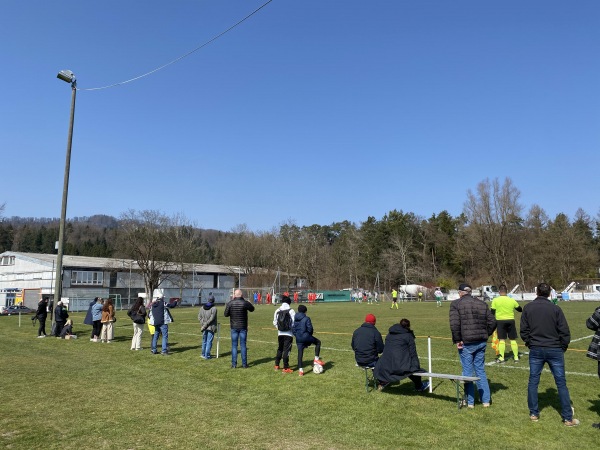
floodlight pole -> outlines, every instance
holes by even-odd
[[[69,80],[62,78],[59,73],[59,78],[71,83],[72,93],[69,130],[67,146],[62,199],[62,203],[59,230],[59,235],[57,259],[55,278],[54,301],[53,310],[62,297],[62,280],[63,258],[65,230],[67,204],[71,154],[74,120],[76,96],[76,81],[74,77]],[[53,311],[51,311],[51,316],[54,323]]]

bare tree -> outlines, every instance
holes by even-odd
[[[135,260],[144,279],[146,295],[148,299],[152,298],[154,290],[158,288],[175,266],[170,262],[173,255],[170,245],[172,241],[171,235],[172,225],[172,220],[160,212],[152,210],[137,211],[129,210],[121,215],[121,232],[119,233],[120,247],[125,256]]]
[[[192,263],[197,262],[198,252],[200,245],[196,226],[191,222],[182,214],[176,214],[170,221],[169,231],[167,234],[172,255],[172,261],[176,263],[176,267],[177,275],[173,281],[179,288],[179,297],[183,299],[183,289],[188,287],[193,286],[193,274],[191,281],[189,278],[189,272],[194,269]]]
[[[491,182],[487,179],[478,184],[476,194],[469,190],[467,200],[464,206],[464,212],[467,218],[469,226],[475,239],[473,243],[479,250],[482,262],[494,281],[499,283],[508,284],[510,275],[513,271],[511,266],[514,262],[511,256],[515,235],[512,231],[521,220],[520,216],[522,208],[519,202],[520,192],[513,184],[510,178],[506,178],[501,186],[497,178]]]

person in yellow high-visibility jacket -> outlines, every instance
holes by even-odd
[[[398,297],[398,293],[396,289],[394,287],[391,292],[392,294],[392,305],[390,309],[394,309],[394,305],[397,310],[398,308],[398,303],[397,301]]]
[[[517,332],[515,320],[515,311],[522,312],[522,307],[512,298],[507,296],[507,289],[505,285],[499,286],[499,296],[494,298],[491,305],[491,310],[495,315],[497,322],[497,330],[499,342],[498,345],[498,357],[496,360],[497,363],[505,363],[505,341],[508,336],[513,354],[514,362],[519,362],[517,338]]]

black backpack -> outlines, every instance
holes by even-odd
[[[282,310],[278,311],[277,316],[277,329],[280,331],[291,331],[292,327],[292,319],[290,313],[290,309],[285,309],[287,310]]]

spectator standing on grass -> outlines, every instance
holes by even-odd
[[[284,296],[281,301],[281,305],[274,313],[273,325],[278,329],[278,346],[275,361],[275,371],[279,370],[281,361],[283,358],[283,373],[292,373],[293,371],[289,366],[289,356],[293,342],[293,338],[292,327],[294,322],[295,312],[290,306],[291,300],[288,296]]]
[[[104,301],[102,309],[101,324],[102,322],[101,342],[106,343],[112,343],[114,336],[114,331],[113,324],[115,320],[115,310],[112,301],[113,300],[109,298]]]
[[[58,302],[54,312],[55,314],[55,319],[56,325],[55,332],[54,336],[59,337],[62,330],[69,316],[69,315],[61,300]]]
[[[379,388],[380,390],[390,383],[396,382],[408,377],[413,383],[416,390],[423,393],[429,386],[429,382],[422,382],[422,378],[414,373],[422,372],[426,371],[421,368],[416,348],[414,332],[410,328],[410,321],[404,318],[397,324],[390,327],[385,343],[382,355],[375,366],[374,373],[375,378],[379,381]]]
[[[154,326],[154,332],[151,343],[151,354],[157,354],[157,344],[159,335],[162,335],[162,344],[161,355],[166,356],[169,354],[168,339],[168,327],[171,322],[172,324],[173,319],[169,310],[166,305],[164,298],[155,298],[151,305],[151,313],[149,323]]]
[[[298,308],[298,312],[294,317],[293,334],[296,339],[296,343],[298,351],[298,364],[299,376],[303,376],[304,374],[302,361],[304,349],[314,344],[315,348],[314,364],[324,365],[323,361],[320,358],[320,351],[321,341],[313,336],[314,331],[311,320],[306,314],[308,308],[304,305],[300,305]]]
[[[208,302],[201,307],[199,311],[198,318],[201,328],[202,335],[201,358],[206,359],[211,359],[211,351],[214,334],[217,329],[217,310],[215,304],[215,298],[210,292]]]
[[[247,349],[246,345],[248,324],[248,312],[253,312],[255,309],[253,305],[243,298],[243,294],[240,289],[236,289],[234,293],[234,298],[225,306],[224,316],[230,318],[231,337],[232,345],[232,369],[237,367],[238,340],[240,345],[242,364],[242,368],[248,368],[247,357]]]
[[[536,287],[537,298],[525,306],[521,317],[520,332],[521,338],[529,349],[529,359],[530,371],[528,387],[528,404],[531,421],[538,422],[540,415],[538,400],[538,387],[541,373],[545,363],[548,363],[556,384],[561,407],[561,416],[565,426],[570,427],[579,425],[579,420],[574,418],[569,392],[566,383],[564,356],[570,342],[570,330],[563,311],[549,300],[551,289],[547,283],[541,283]]]
[[[83,322],[86,325],[92,326],[92,332],[91,330],[90,340],[93,340],[94,336],[92,309],[93,305],[97,302],[97,297],[96,296],[89,304],[87,312]]]
[[[471,296],[472,287],[463,282],[458,288],[460,298],[450,303],[449,318],[453,342],[457,347],[463,371],[462,376],[473,376],[474,372],[480,379],[477,383],[479,398],[484,407],[490,407],[491,393],[485,370],[485,352],[488,338],[492,335],[496,327],[496,321],[488,306],[484,301]],[[474,408],[474,388],[472,382],[466,382],[465,387],[465,392],[467,396],[467,404],[468,408]]]
[[[131,308],[128,310],[127,314],[131,319],[133,323],[133,335],[131,345],[131,350],[135,350],[137,351],[142,350],[141,343],[144,325],[147,313],[143,303],[144,299],[140,297],[138,298]]]
[[[45,338],[46,334],[45,325],[47,317],[48,297],[43,297],[39,302],[36,312],[36,316],[39,322],[38,333],[38,338]]]
[[[587,319],[586,324],[587,328],[596,332],[593,337],[588,349],[587,354],[588,357],[598,362],[598,375],[600,378],[600,307],[597,307],[591,316]],[[591,425],[595,428],[600,429],[600,423],[595,423]]]
[[[500,294],[492,300],[491,306],[491,310],[494,314],[497,322],[498,348],[498,356],[495,363],[505,363],[505,340],[509,338],[513,356],[514,362],[519,362],[519,357],[517,340],[517,332],[515,320],[515,311],[522,312],[522,307],[512,298],[507,296],[507,289],[505,285],[500,285],[498,290]]]
[[[359,328],[354,331],[351,342],[351,347],[355,354],[355,359],[357,364],[362,367],[373,367],[384,349],[384,344],[381,334],[376,327],[376,317],[372,314],[367,314],[364,322]]]
[[[96,297],[96,301],[91,308],[93,329],[92,330],[92,337],[90,340],[94,342],[99,342],[100,340],[102,325],[101,318],[102,320],[103,299],[99,297]]]

